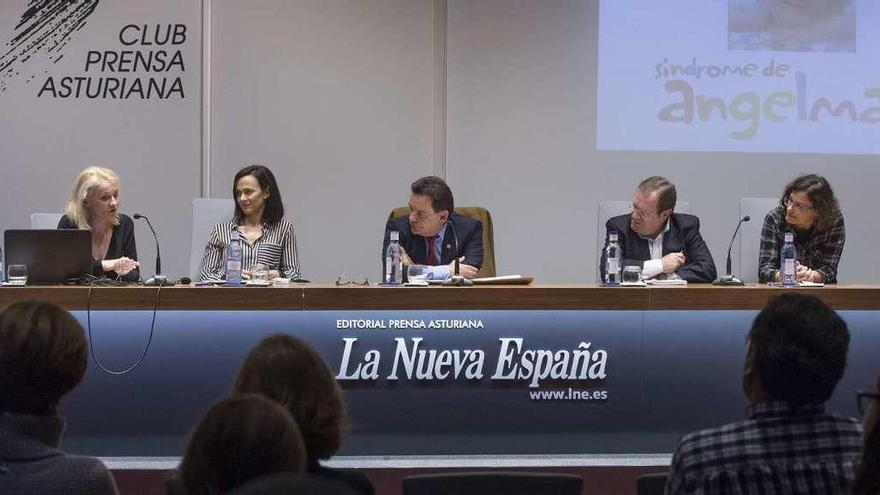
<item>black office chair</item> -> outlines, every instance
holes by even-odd
[[[250,481],[230,491],[230,495],[358,495],[353,489],[339,481],[305,477],[282,473],[259,478]],[[175,477],[165,481],[166,495],[185,495],[186,492],[179,477]]]
[[[637,495],[664,495],[665,486],[668,478],[668,473],[650,473],[639,477],[636,484],[637,488]]]
[[[353,489],[341,482],[333,480],[327,480],[307,477],[303,478],[287,474],[272,475],[247,482],[241,486],[229,492],[230,495],[358,495]]]
[[[403,495],[581,495],[583,480],[581,476],[555,473],[497,472],[471,472],[467,473],[446,473],[409,476],[402,481]]]

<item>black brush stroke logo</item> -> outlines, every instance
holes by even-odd
[[[0,58],[0,92],[5,91],[10,80],[20,76],[20,66],[38,54],[43,53],[55,64],[63,57],[63,50],[70,40],[73,34],[84,27],[88,18],[97,8],[100,0],[28,0],[27,8],[15,28],[15,36],[6,44],[9,48]],[[33,74],[27,77],[26,83],[34,78]]]

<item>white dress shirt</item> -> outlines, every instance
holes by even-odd
[[[642,275],[644,279],[651,279],[663,273],[662,259],[663,257],[663,241],[665,233],[669,231],[670,225],[669,220],[667,220],[664,229],[654,238],[638,234],[640,238],[646,240],[648,244],[651,259],[645,261],[642,270]],[[676,274],[668,274],[666,278],[677,278]]]

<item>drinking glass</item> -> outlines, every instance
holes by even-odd
[[[640,266],[631,265],[625,267],[623,271],[622,278],[622,283],[636,283],[641,282],[642,271]]]
[[[251,273],[251,283],[254,285],[269,285],[268,274],[268,270],[265,264],[257,264],[252,266]]]
[[[28,278],[28,273],[27,266],[23,264],[13,264],[8,266],[7,280],[10,285],[26,285]]]

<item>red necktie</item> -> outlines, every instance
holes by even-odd
[[[435,266],[439,264],[435,246],[435,242],[438,237],[439,236],[435,235],[426,238],[428,243],[427,264],[433,266]]]

